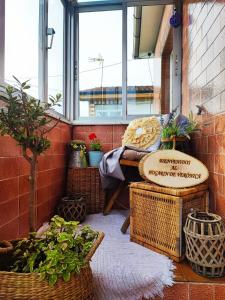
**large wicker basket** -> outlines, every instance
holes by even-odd
[[[104,233],[100,233],[92,248],[86,258],[87,265],[81,271],[78,275],[74,275],[69,282],[64,282],[63,280],[59,280],[55,286],[51,287],[46,280],[40,280],[39,274],[31,273],[20,273],[0,271],[0,300],[44,300],[42,299],[50,300],[73,300],[71,299],[80,300],[85,300],[94,299],[93,279],[89,261],[95,252],[104,237]],[[10,251],[6,254],[2,254],[1,261],[5,263],[10,259]]]
[[[137,183],[132,183],[130,186],[130,205],[131,209],[130,224],[130,232],[131,240],[156,251],[164,254],[179,262],[184,258],[185,250],[185,242],[184,235],[182,231],[187,216],[191,209],[202,210],[207,210],[208,206],[208,201],[207,184],[203,184],[194,187],[178,189],[162,187],[158,185],[142,182]]]
[[[90,167],[86,168],[74,168],[68,169],[67,186],[67,195],[81,194],[85,196],[87,213],[89,214],[102,212],[104,207],[105,197],[104,192],[101,186],[100,174],[98,168]]]

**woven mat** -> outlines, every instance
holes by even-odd
[[[97,300],[138,300],[143,297],[151,299],[156,295],[163,296],[162,290],[166,286],[171,286],[173,282],[173,271],[174,267],[171,260],[165,256],[159,254],[130,241],[129,238],[129,232],[125,235],[121,233],[120,228],[125,218],[124,211],[112,211],[107,217],[100,214],[88,215],[85,223],[90,224],[92,227],[105,233],[105,237],[92,259],[91,265],[93,273]]]

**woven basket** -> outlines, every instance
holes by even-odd
[[[11,242],[4,240],[0,242],[0,255],[8,252],[12,250],[13,248],[13,244],[12,246]]]
[[[86,205],[87,213],[89,214],[102,212],[104,207],[105,197],[104,193],[101,186],[100,174],[98,168],[87,167],[89,168],[74,168],[68,170],[67,185],[67,195],[71,195],[78,194],[84,195],[86,199]]]
[[[131,209],[130,224],[130,234],[131,240],[155,251],[166,255],[178,262],[184,258],[185,250],[184,236],[182,230],[186,220],[186,218],[191,209],[207,210],[208,202],[207,184],[203,184],[194,187],[181,189],[161,187],[161,186],[144,182],[130,184],[130,205]]]
[[[225,273],[225,228],[220,216],[214,214],[202,212],[193,212],[188,215],[184,229],[186,241],[186,255],[194,271],[201,275],[209,277],[222,277]]]
[[[104,233],[100,233],[92,248],[86,257],[86,261],[87,263],[86,267],[82,268],[80,273],[78,275],[74,275],[69,282],[64,282],[63,280],[59,280],[53,287],[49,286],[48,282],[40,279],[39,274],[33,273],[20,273],[0,271],[0,300],[43,300],[43,299],[50,300],[68,300],[73,300],[71,299],[80,300],[85,300],[94,299],[93,279],[91,270],[89,262],[94,253],[104,237]],[[3,255],[4,261],[10,261],[10,257],[9,252]]]
[[[85,220],[86,214],[86,200],[84,196],[82,195],[77,194],[73,196],[71,196],[63,197],[60,202],[57,208],[57,211],[58,215],[65,219],[67,221],[77,221],[82,222]]]

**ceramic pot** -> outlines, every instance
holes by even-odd
[[[99,167],[99,164],[103,156],[103,152],[101,151],[89,151],[89,163],[91,167]]]

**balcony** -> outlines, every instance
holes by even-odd
[[[51,147],[42,155],[38,156],[35,212],[37,220],[35,225],[37,230],[54,215],[58,204],[66,193],[68,180],[69,144],[71,140],[82,140],[89,146],[89,134],[94,132],[102,144],[102,149],[105,153],[121,146],[122,137],[131,120],[152,115],[157,117],[168,113],[178,106],[178,111],[187,116],[192,111],[202,130],[191,136],[191,155],[203,162],[209,171],[209,211],[220,215],[225,221],[225,48],[224,44],[225,30],[225,1],[183,1],[183,5],[176,5],[177,10],[182,16],[182,23],[174,28],[168,23],[174,11],[175,1],[170,0],[156,1],[151,0],[141,1],[107,1],[33,0],[32,6],[29,0],[1,0],[0,5],[0,82],[4,85],[15,85],[13,74],[23,81],[30,79],[30,95],[46,103],[50,95],[62,94],[61,106],[53,108],[48,114],[54,124],[58,118],[60,122],[45,136],[51,141]],[[9,135],[0,136],[0,240],[12,240],[26,237],[29,232],[29,164],[24,158],[22,150]],[[176,263],[174,286],[164,287],[164,299],[169,300],[205,299],[218,300],[225,298],[225,278],[210,279],[197,275],[186,262]],[[129,200],[128,194],[124,191],[120,197],[123,203],[128,204]],[[151,299],[160,299],[158,295]]]

